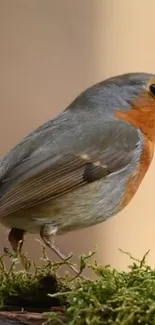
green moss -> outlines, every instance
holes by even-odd
[[[88,266],[89,258],[92,254],[80,258],[81,271],[87,266],[94,270],[97,276],[97,280],[84,279],[78,278],[72,279],[67,276],[60,279],[56,274],[58,269],[62,263],[53,264],[45,255],[45,251],[43,251],[44,266],[36,267],[34,263],[27,260],[27,270],[16,272],[14,267],[19,258],[7,252],[3,254],[0,259],[0,299],[1,309],[15,308],[25,308],[27,311],[30,307],[39,312],[48,311],[47,316],[47,323],[75,325],[116,325],[142,325],[146,324],[155,325],[155,270],[146,264],[146,254],[141,261],[133,259],[131,255],[132,264],[129,267],[128,272],[122,272],[112,269],[108,266],[106,267],[100,266],[95,263]],[[10,270],[6,270],[3,260],[7,254],[13,261]],[[59,307],[60,311],[50,311],[50,307]]]

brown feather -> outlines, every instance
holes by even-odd
[[[89,182],[92,182],[101,178],[108,174],[107,168],[98,163],[96,165],[88,161],[89,157],[83,156],[75,156],[70,155],[64,157],[54,164],[49,168],[44,170],[40,173],[28,179],[19,184],[14,187],[4,195],[0,203],[0,215],[3,216],[10,214],[14,212],[22,209],[26,209],[44,202],[55,198],[64,194],[80,186],[82,186]]]

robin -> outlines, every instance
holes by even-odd
[[[134,196],[138,189],[149,167],[153,157],[155,138],[155,75],[146,73],[129,73],[105,80],[90,87],[81,94],[58,116],[42,125],[27,136],[0,160],[0,223],[12,230],[9,234],[9,240],[14,251],[17,251],[20,241],[20,251],[22,247],[22,243],[25,233],[39,233],[44,243],[63,259],[67,257],[60,251],[53,240],[56,234],[60,234],[101,223],[113,216],[126,207]]]

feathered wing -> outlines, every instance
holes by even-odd
[[[60,146],[59,151],[55,151],[52,144],[47,146],[37,140],[39,146],[32,152],[28,152],[23,159],[18,159],[22,149],[22,145],[15,150],[14,154],[17,158],[17,164],[3,176],[3,181],[0,188],[2,195],[0,201],[0,216],[4,216],[22,209],[26,209],[42,203],[64,194],[81,186],[87,186],[87,183],[96,181],[122,169],[131,163],[141,139],[138,130],[130,125],[124,122],[113,120],[102,124],[92,131],[93,137],[89,137],[86,131],[87,126],[83,124],[83,128],[75,140],[74,132],[69,138],[67,133],[62,134],[64,146]],[[41,130],[39,136],[43,139]]]

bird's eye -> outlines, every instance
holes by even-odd
[[[155,96],[155,84],[151,84],[149,87],[150,91],[153,96]]]

